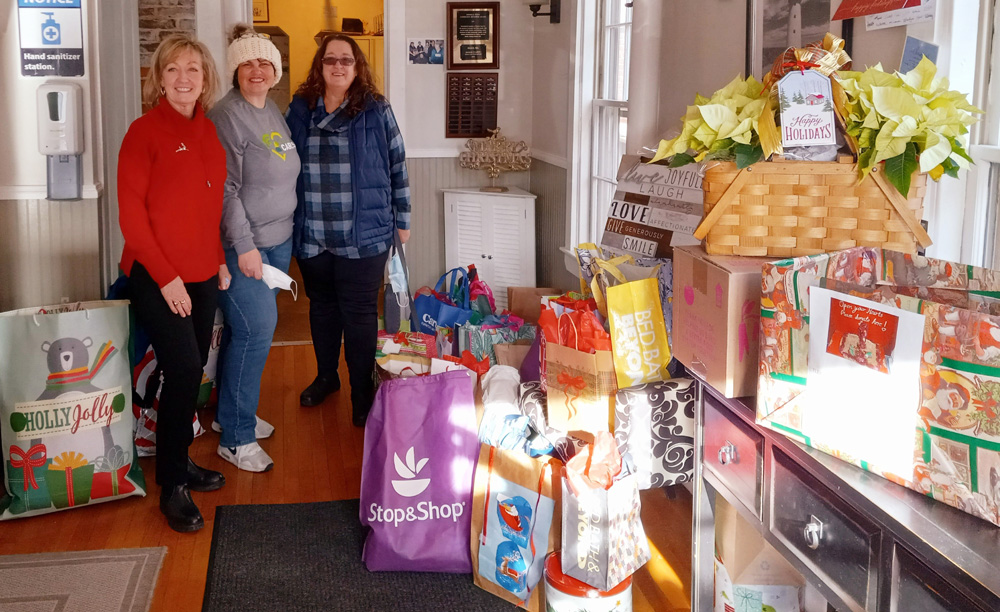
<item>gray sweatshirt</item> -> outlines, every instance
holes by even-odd
[[[222,244],[241,255],[254,249],[275,246],[283,243],[292,236],[293,214],[297,204],[295,188],[300,169],[300,160],[286,123],[274,102],[268,99],[264,108],[259,109],[247,102],[237,88],[233,88],[206,114],[214,123],[227,157],[227,175],[221,230]]]

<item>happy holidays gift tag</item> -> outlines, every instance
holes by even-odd
[[[835,118],[830,78],[812,70],[792,70],[778,82],[780,116],[783,147],[832,145],[836,144]]]

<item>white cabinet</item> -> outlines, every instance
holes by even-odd
[[[447,269],[474,264],[482,278],[494,292],[497,312],[507,307],[507,288],[511,286],[535,286],[535,246],[534,203],[536,196],[522,189],[512,188],[505,193],[480,192],[476,189],[444,189],[445,213],[445,256]]]

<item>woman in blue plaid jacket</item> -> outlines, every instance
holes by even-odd
[[[355,41],[345,34],[330,34],[323,40],[312,62],[306,81],[299,87],[289,107],[286,119],[303,163],[297,187],[298,205],[294,217],[293,247],[303,278],[305,291],[310,300],[310,322],[318,376],[300,395],[300,404],[314,407],[340,388],[338,369],[342,340],[349,374],[353,424],[363,427],[374,397],[373,373],[377,336],[377,298],[394,230],[405,244],[410,234],[410,199],[403,141],[389,103],[378,93],[367,59]]]

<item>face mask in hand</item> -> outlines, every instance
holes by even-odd
[[[279,289],[290,290],[293,296],[293,300],[297,300],[297,284],[292,278],[280,270],[267,264],[262,264],[262,279],[269,288],[274,289]]]
[[[406,279],[406,272],[402,264],[400,257],[396,253],[389,262],[389,268],[388,277],[394,293],[403,294],[408,294],[408,289]]]

